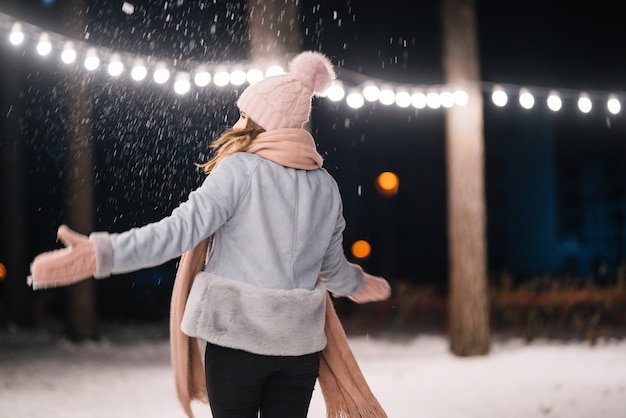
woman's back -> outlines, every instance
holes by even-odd
[[[238,186],[236,209],[226,223],[216,232],[209,263],[205,270],[222,277],[234,279],[258,286],[279,289],[313,289],[334,236],[342,233],[336,229],[343,229],[342,205],[336,183],[324,169],[312,170],[300,170],[286,167],[250,153],[237,153],[219,164],[232,166],[222,168],[246,177]],[[339,251],[343,257],[343,248],[332,248],[330,252]]]

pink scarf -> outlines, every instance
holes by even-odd
[[[293,168],[308,170],[319,169],[322,165],[322,157],[317,153],[315,143],[312,137],[308,131],[302,129],[292,128],[287,128],[263,132],[256,137],[246,151],[260,156],[282,165]]]
[[[324,397],[328,418],[387,418],[387,415],[371,391],[349,347],[345,333],[335,311],[330,297],[327,292],[325,332],[328,342],[321,354],[319,376],[318,380]],[[210,243],[208,237],[194,248],[183,254],[180,260],[171,299],[170,330],[171,359],[178,398],[187,416],[192,418],[191,401],[196,400],[207,403],[208,399],[204,376],[204,369],[197,339],[186,335],[179,329],[187,298],[196,274],[202,270]],[[316,169],[321,167],[322,159],[316,150],[313,138],[307,131],[300,129],[280,129],[261,133],[246,150],[285,166],[300,169]]]

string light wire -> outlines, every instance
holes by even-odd
[[[142,81],[150,76],[156,84],[171,83],[173,91],[180,95],[188,93],[193,87],[202,88],[212,85],[222,88],[256,83],[265,76],[285,73],[282,66],[272,62],[205,62],[159,59],[155,57],[138,56],[93,45],[66,37],[17,19],[0,11],[0,39],[23,51],[33,49],[42,57],[50,61],[57,57],[66,67],[81,61],[83,69],[94,73],[104,62],[109,77],[122,78],[124,74],[136,81]],[[367,103],[380,103],[386,107],[395,104],[398,108],[430,109],[449,108],[455,106],[466,106],[470,99],[467,93],[468,87],[477,87],[489,100],[485,102],[497,107],[503,107],[515,104],[509,98],[517,96],[518,105],[529,111],[542,105],[554,113],[562,110],[565,103],[575,103],[580,112],[588,113],[597,109],[615,115],[622,113],[622,102],[626,96],[626,92],[582,91],[477,81],[471,86],[426,85],[402,84],[371,78],[344,68],[338,68],[338,78],[325,93],[325,97],[334,102],[345,102],[351,109],[359,109]]]

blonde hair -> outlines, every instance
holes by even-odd
[[[195,165],[203,169],[206,174],[210,173],[222,159],[235,153],[245,151],[256,137],[265,130],[250,118],[247,119],[246,127],[240,130],[234,130],[232,127],[225,130],[222,135],[210,144],[210,148],[215,152],[208,162]]]

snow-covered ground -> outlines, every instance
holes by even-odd
[[[572,343],[537,341],[527,344],[519,340],[493,341],[490,355],[483,357],[459,358],[449,354],[446,338],[439,336],[418,336],[408,339],[369,338],[363,336],[350,338],[350,344],[370,385],[391,418],[514,418],[551,417],[574,418],[626,418],[626,341],[601,341],[595,346],[580,342]],[[0,331],[0,418],[91,418],[184,417],[175,396],[171,374],[166,327],[162,325],[124,326],[103,326],[103,341],[76,346],[64,340],[58,330],[39,331],[9,330]],[[309,416],[323,418],[325,414],[321,391],[315,390]],[[212,417],[207,405],[193,404],[197,417]]]

